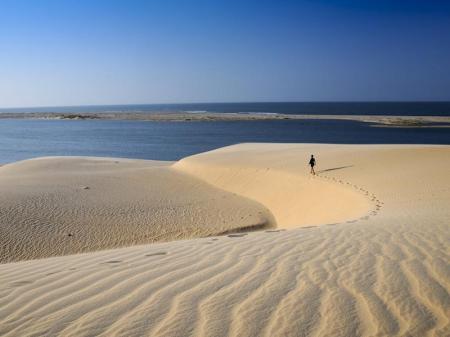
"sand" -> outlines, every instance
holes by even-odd
[[[192,113],[176,111],[162,111],[160,112],[113,112],[97,113],[93,112],[75,113],[41,112],[4,112],[0,113],[0,119],[21,119],[72,120],[90,120],[94,119],[107,120],[129,120],[152,121],[167,121],[171,122],[182,121],[244,121],[267,120],[302,120],[306,119],[343,120],[349,120],[369,123],[373,126],[382,127],[396,127],[407,128],[411,127],[434,128],[446,128],[450,127],[450,116],[397,116],[375,115],[324,115],[292,114],[270,113],[259,113],[255,112],[245,113],[196,112]]]
[[[180,175],[189,182],[195,179],[212,193],[236,193],[237,203],[252,202],[255,209],[266,209],[278,228],[259,231],[143,245],[95,252],[10,263],[0,265],[0,335],[11,336],[321,336],[450,336],[450,206],[450,146],[273,144],[242,144],[183,159],[169,168],[170,174]],[[310,177],[306,165],[310,152],[317,155],[319,176]],[[18,163],[0,168],[0,176],[12,176],[20,169],[11,167]],[[300,207],[311,199],[324,206]],[[331,199],[327,199],[327,187],[340,207],[334,207]],[[167,167],[148,168],[149,163],[142,163],[144,171],[159,170]],[[327,222],[308,225],[317,216]],[[116,168],[108,168],[109,175],[120,175]],[[78,159],[71,165],[79,176]],[[131,177],[137,168],[130,162]],[[8,179],[2,178],[1,185],[10,184]],[[295,228],[295,217],[303,227]],[[40,180],[30,171],[31,180]],[[272,187],[275,197],[269,197]],[[13,184],[25,181],[18,178]],[[229,207],[236,207],[232,199]],[[3,173],[8,167],[13,172]]]
[[[169,162],[104,158],[72,157],[48,157],[22,161],[0,167],[0,231],[1,237],[0,262],[6,262],[77,253],[137,244],[214,235],[242,228],[257,227],[273,227],[274,223],[270,211],[259,203],[216,188],[198,179],[172,169]]]
[[[323,170],[317,169],[318,176],[314,177],[309,174],[308,164],[311,146],[284,145],[282,152],[278,144],[268,144],[259,148],[252,144],[243,144],[237,147],[233,146],[185,158],[174,164],[174,168],[182,172],[186,172],[224,190],[229,191],[259,202],[267,207],[273,213],[278,228],[293,228],[340,222],[359,218],[365,216],[371,211],[376,210],[377,203],[368,191],[355,184],[330,180],[326,173],[335,170],[349,169],[353,167],[352,159],[347,156],[340,158],[321,158]],[[323,146],[316,145],[313,151],[322,151]]]

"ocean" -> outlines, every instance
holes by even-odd
[[[32,120],[2,119],[0,123],[0,163],[7,163],[42,156],[97,156],[135,158],[159,160],[177,160],[186,156],[233,144],[245,142],[287,142],[361,144],[450,144],[450,128],[396,128],[374,127],[367,123],[343,120],[276,120],[209,122],[162,122],[106,120]]]

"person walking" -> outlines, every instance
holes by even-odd
[[[311,165],[311,169],[310,173],[314,175],[316,174],[314,168],[314,167],[316,163],[316,159],[315,161],[314,155],[311,155],[311,156],[309,163],[310,167]]]

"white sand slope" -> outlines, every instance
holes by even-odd
[[[74,157],[54,157],[22,161],[0,167],[0,239],[0,262],[47,257],[146,243],[212,235],[247,227],[269,227],[273,225],[273,217],[267,209],[258,203],[219,189],[170,168],[171,163],[140,160]]]
[[[323,193],[322,184],[334,186],[330,190],[347,196],[358,208],[365,205],[351,191],[362,197],[372,210],[366,215],[340,223],[287,230],[275,229],[257,232],[170,242],[0,265],[0,335],[11,336],[450,336],[450,330],[450,178],[450,146],[378,146],[266,144],[243,144],[187,159],[176,165],[174,171],[185,170],[229,191],[242,191],[251,199],[277,206],[277,202],[257,193],[270,193],[270,187],[257,187],[257,171],[249,175],[247,189],[234,184],[232,174],[243,184],[247,173],[260,165],[260,170],[295,172],[302,177],[292,183],[298,186],[307,186],[309,193]],[[319,176],[308,181],[305,161],[311,152],[317,155]],[[278,223],[300,216],[308,210],[290,213],[278,205],[278,211],[272,211]],[[239,169],[226,172],[225,166],[237,161]],[[288,190],[286,201],[301,197]],[[308,187],[310,182],[320,187]]]
[[[284,145],[282,152],[278,144],[267,144],[263,147],[252,144],[242,144],[237,147],[233,146],[185,158],[174,164],[174,168],[188,173],[224,190],[233,192],[259,202],[267,207],[272,212],[279,228],[295,228],[354,219],[368,214],[374,206],[368,191],[360,189],[358,185],[346,184],[332,184],[326,179],[320,179],[309,174],[309,146],[302,147],[298,145]],[[330,171],[351,168],[351,158],[344,156],[331,161],[325,157],[320,159],[322,167]],[[321,147],[317,146],[312,150],[320,151]]]
[[[175,164],[164,162],[103,158],[69,157],[40,158],[13,163],[0,168],[0,187],[4,193],[0,194],[0,232],[2,236],[0,251],[0,262],[10,262],[19,260],[71,254],[130,245],[214,235],[237,230],[277,227],[282,228],[293,228],[354,219],[366,215],[374,205],[370,201],[369,196],[353,186],[331,183],[324,179],[314,179],[306,173],[305,157],[303,152],[291,157],[274,149],[268,149],[263,153],[241,146],[237,151],[235,146],[187,158]]]

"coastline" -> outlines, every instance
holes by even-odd
[[[372,126],[385,127],[426,127],[430,128],[439,127],[450,127],[450,116],[396,116],[374,115],[318,115],[296,114],[258,113],[217,113],[197,112],[193,113],[183,112],[168,112],[160,113],[156,112],[148,113],[122,112],[106,113],[81,113],[31,112],[9,113],[5,112],[0,114],[0,119],[28,119],[73,120],[124,120],[147,121],[173,122],[186,121],[244,121],[267,120],[300,120],[304,119],[335,120],[349,120],[375,124]]]

